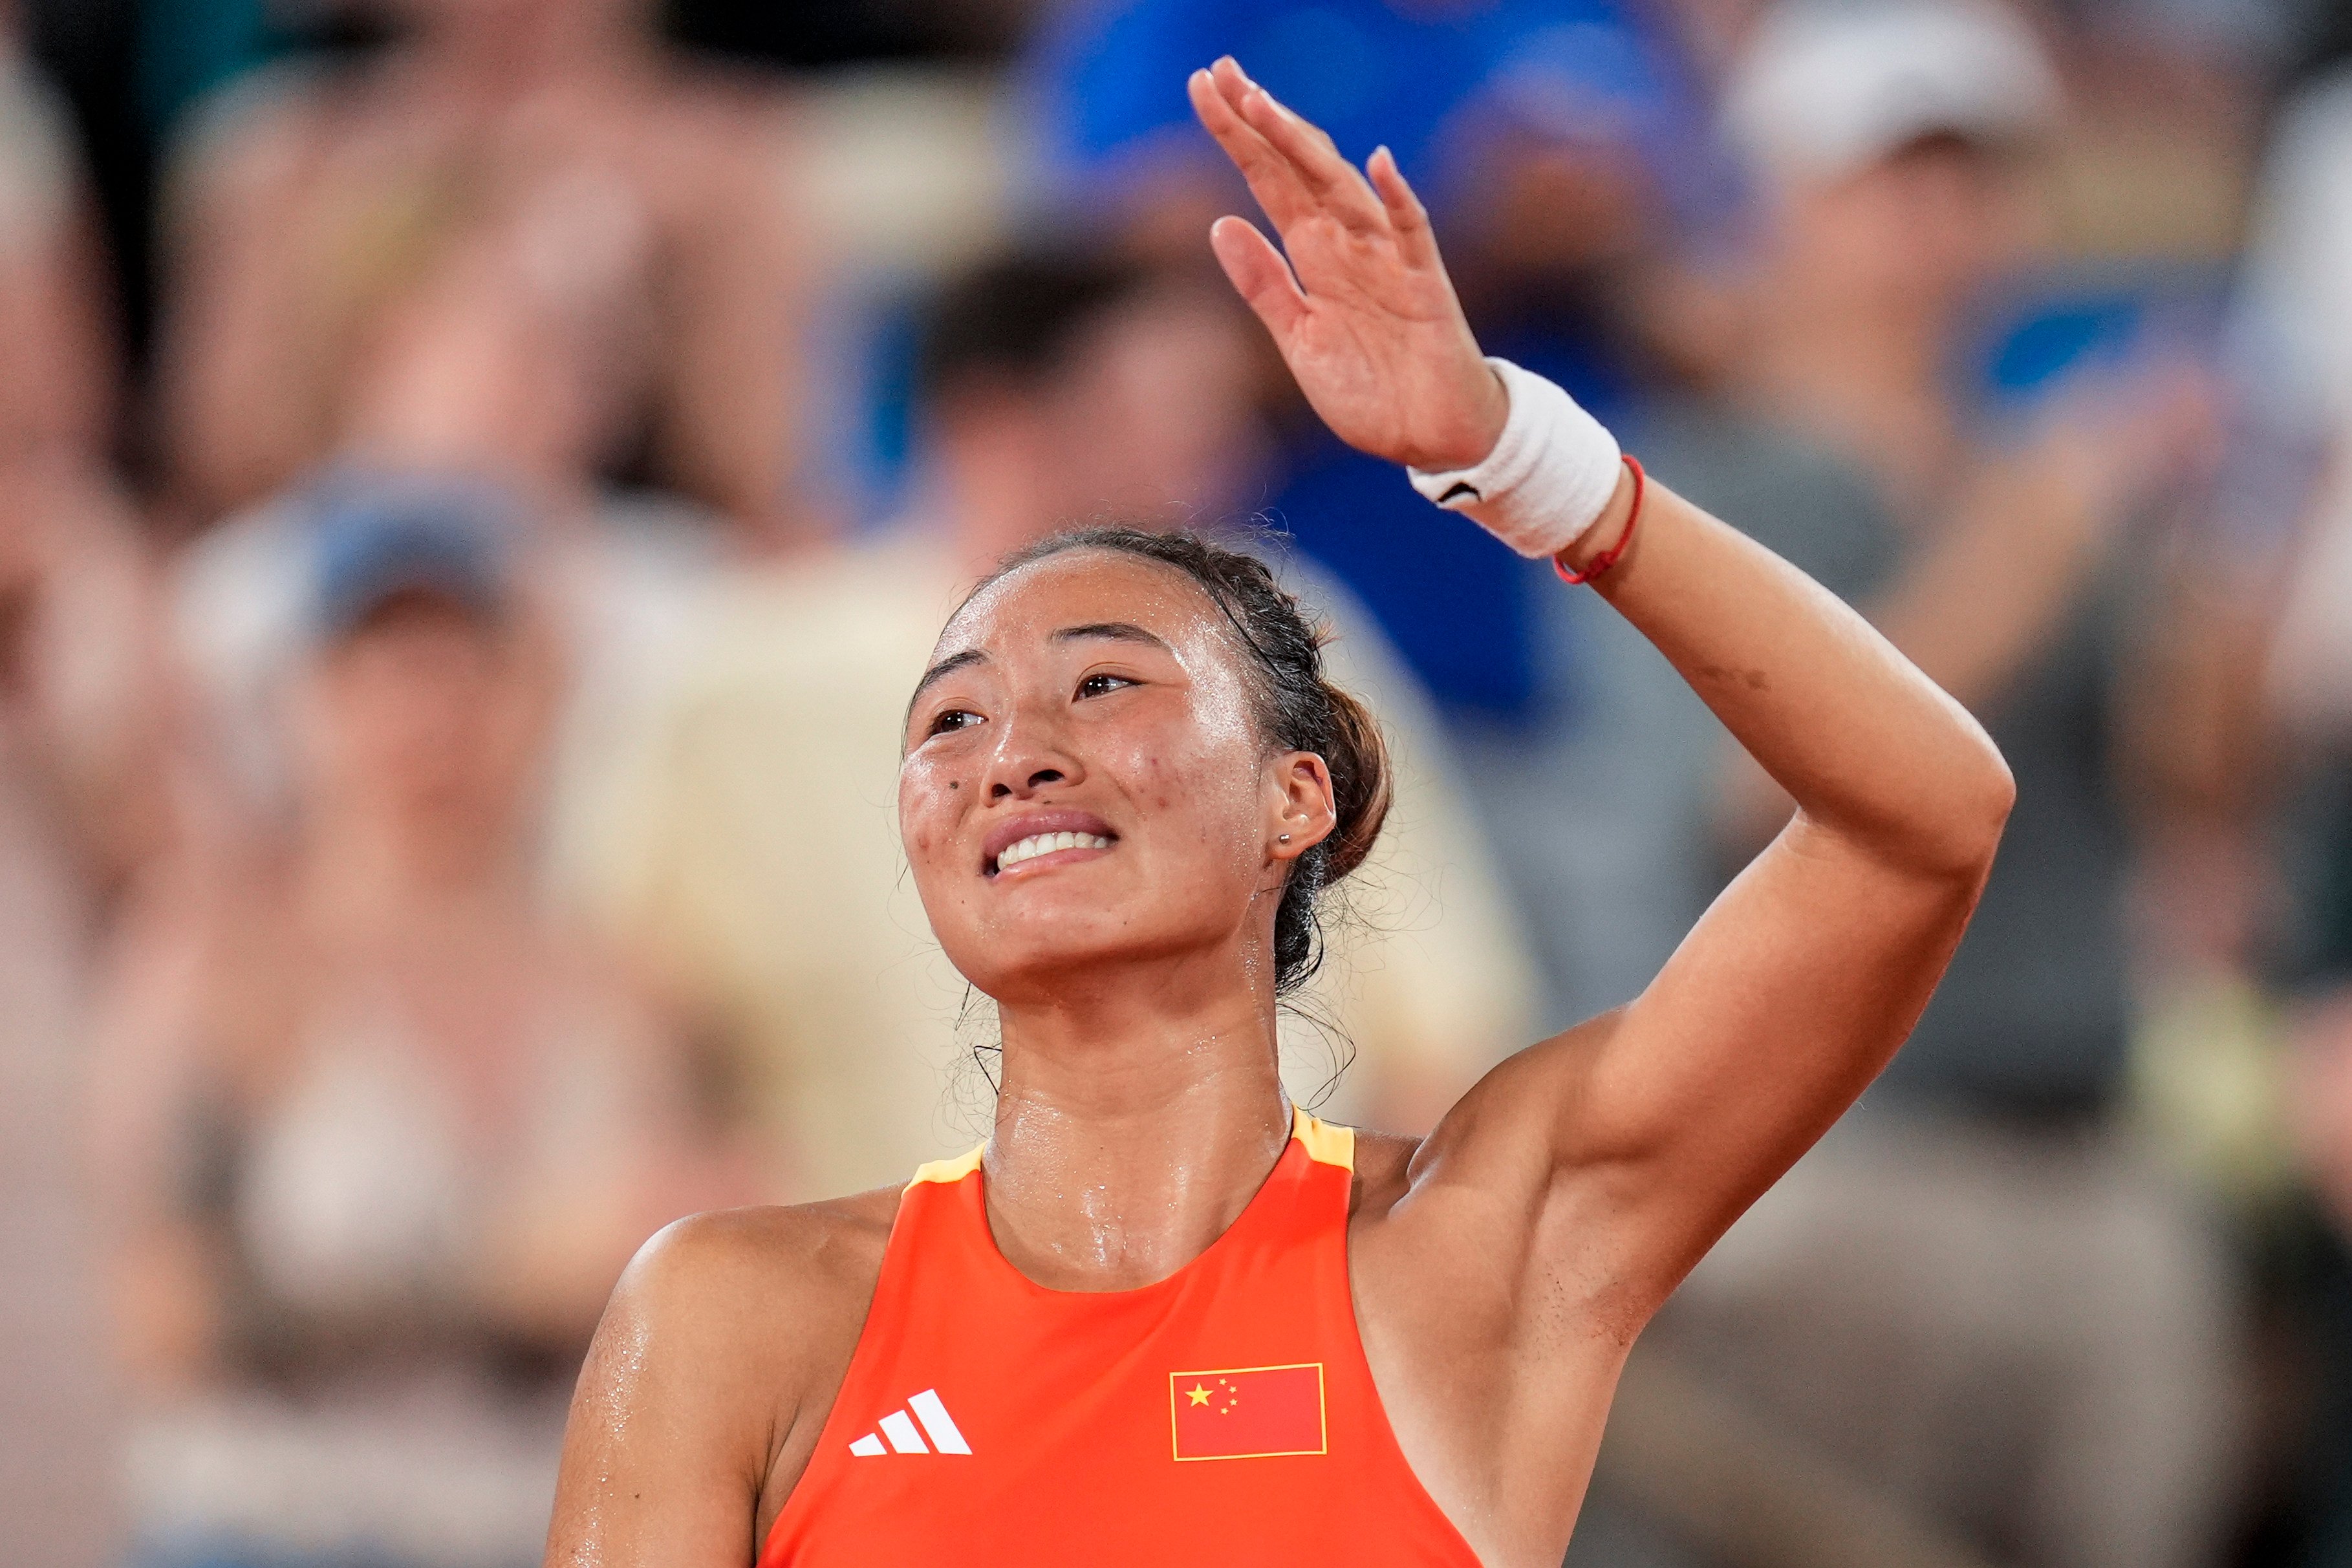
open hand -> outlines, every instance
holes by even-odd
[[[1471,466],[1492,452],[1507,415],[1507,396],[1481,355],[1443,265],[1425,211],[1384,147],[1373,154],[1362,173],[1340,157],[1328,136],[1273,99],[1228,56],[1189,79],[1190,98],[1202,123],[1237,165],[1282,239],[1288,259],[1252,223],[1228,215],[1212,226],[1212,246],[1229,279],[1263,321],[1312,407],[1341,439],[1369,454],[1433,472]]]

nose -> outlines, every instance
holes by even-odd
[[[1076,783],[1083,775],[1083,767],[1064,745],[1055,716],[1033,710],[1019,711],[999,731],[998,743],[986,773],[986,798],[992,801],[1018,796],[1028,796],[1053,783]]]
[[[1062,780],[1065,776],[1058,768],[1044,768],[1028,776],[1018,792],[1029,793],[1045,784]],[[1011,796],[1017,792],[1013,785],[1001,779],[992,782],[990,789],[990,799],[998,799]]]

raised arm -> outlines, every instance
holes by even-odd
[[[1738,1214],[1825,1130],[1882,1068],[1924,1007],[1973,908],[2013,795],[2006,767],[1976,723],[1856,614],[1790,565],[1652,481],[1628,548],[1595,587],[1661,650],[1800,810],[1786,829],[1717,901],[1645,992],[1627,1008],[1519,1053],[1471,1092],[1424,1145],[1413,1166],[1415,1191],[1466,1186],[1511,1215],[1531,1250],[1570,1235],[1581,1284],[1639,1316],[1656,1304]],[[1367,452],[1427,470],[1474,466],[1496,444],[1508,411],[1508,395],[1481,358],[1445,276],[1425,214],[1384,150],[1359,174],[1315,129],[1271,99],[1227,59],[1191,82],[1195,109],[1243,172],[1284,239],[1287,258],[1242,219],[1221,219],[1211,238],[1228,276],[1271,332],[1310,402],[1341,437]],[[1562,559],[1576,569],[1623,536],[1636,497],[1631,475]]]

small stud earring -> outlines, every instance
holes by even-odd
[[[1286,843],[1290,841],[1292,835],[1287,833],[1278,834],[1278,841]]]

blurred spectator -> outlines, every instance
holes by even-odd
[[[324,519],[308,566],[310,648],[296,687],[297,819],[284,851],[226,866],[185,860],[154,875],[125,925],[105,1013],[97,1106],[123,1346],[142,1408],[131,1459],[144,1563],[519,1564],[537,1562],[569,1382],[606,1292],[633,1249],[660,1223],[747,1190],[680,1043],[604,964],[536,911],[525,834],[557,670],[500,540],[470,517],[363,498]]]
[[[1729,87],[1728,122],[1762,179],[1764,257],[1754,332],[1726,357],[1745,397],[1842,450],[1877,484],[1892,524],[1861,529],[1870,513],[1811,516],[1759,535],[1835,590],[1865,604],[1890,637],[1987,724],[2018,777],[2019,804],[1976,919],[1911,1040],[1863,1104],[1748,1215],[1693,1277],[1667,1321],[1675,1343],[1898,1495],[2017,1563],[2152,1567],[2208,1562],[2233,1495],[2234,1327],[2217,1241],[2127,1136],[2117,1117],[2130,1019],[2124,909],[2128,843],[2114,706],[2151,588],[2122,531],[2160,495],[2183,490],[2212,438],[2199,387],[2136,343],[2074,368],[2022,432],[2000,429],[1985,399],[1955,386],[1976,308],[2034,252],[2032,155],[2055,122],[2058,89],[2032,34],[1990,0],[1906,0],[1858,11],[1805,5],[1767,17]],[[1744,759],[1726,783],[1725,830],[1741,854],[1783,818],[1786,800]]]
[[[0,359],[0,669],[29,760],[41,767],[87,873],[108,883],[139,856],[160,824],[151,768],[140,754],[156,739],[150,583],[134,521],[109,471],[117,409],[116,344],[103,308],[105,264],[64,109],[16,50],[11,7],[0,0],[0,339],[9,349]]]
[[[5,370],[0,370],[0,425],[12,458],[28,449],[59,449],[88,454],[103,452],[110,440],[117,376],[112,358],[115,347],[103,321],[103,266],[65,106],[24,58],[16,43],[14,4],[0,5],[0,340],[11,345]]]
[[[1607,422],[1629,411],[1643,373],[1621,290],[1678,225],[1711,211],[1722,194],[1702,115],[1670,37],[1650,26],[1649,7],[1602,0],[1438,6],[1397,0],[1101,0],[1070,7],[1044,33],[1028,72],[1045,194],[1157,255],[1196,257],[1213,216],[1249,210],[1247,193],[1192,120],[1181,87],[1188,72],[1230,51],[1270,90],[1330,131],[1342,152],[1359,163],[1384,141],[1424,195],[1446,240],[1448,265],[1485,347],[1557,380]],[[1544,702],[1532,580],[1507,549],[1472,529],[1437,529],[1400,474],[1340,444],[1293,402],[1269,510],[1370,610],[1444,711],[1521,722]]]
[[[2301,1158],[2334,1234],[2317,1246],[2299,1305],[2308,1316],[2309,1362],[2309,1448],[2300,1483],[2311,1533],[2304,1560],[2317,1565],[2352,1560],[2352,71],[2339,67],[2306,86],[2281,113],[2247,271],[2246,309],[2273,417],[2311,431],[2325,454],[2307,494],[2264,683],[2292,767],[2293,791],[2279,858],[2294,921],[2283,967],[2296,992],[2286,1105]]]
[[[591,471],[641,470],[766,538],[793,538],[822,521],[798,468],[799,341],[812,263],[789,187],[792,144],[777,101],[754,83],[688,68],[661,53],[648,25],[649,0],[388,0],[407,40],[358,67],[292,63],[229,87],[183,151],[167,225],[174,275],[162,362],[168,445],[181,499],[199,523],[271,494],[331,450],[353,414],[352,396],[408,314],[495,247],[549,308],[571,318],[603,404],[583,455]]]
[[[590,468],[599,434],[609,428],[617,367],[593,298],[576,296],[531,260],[565,239],[559,214],[537,213],[551,227],[478,235],[451,248],[427,283],[379,324],[371,356],[348,368],[331,461],[279,497],[225,523],[193,543],[179,564],[173,631],[195,683],[203,725],[238,802],[281,808],[289,773],[279,689],[305,645],[306,563],[320,514],[369,495],[496,510],[516,538],[519,571],[545,603],[568,654],[542,835],[559,842],[603,789],[616,741],[662,682],[716,565],[712,538],[690,511],[663,498],[600,487]]]
[[[83,1009],[92,915],[89,888],[68,852],[50,794],[12,701],[0,720],[0,1515],[22,1560],[68,1568],[100,1568],[120,1562],[121,1511],[115,1487],[118,1402],[103,1334],[91,1200],[79,1133],[85,1074]]]
[[[104,471],[114,411],[113,347],[100,304],[103,276],[79,159],[61,106],[16,50],[14,8],[0,5],[0,1508],[15,1558],[68,1568],[96,1568],[120,1561],[121,1515],[114,1482],[119,1407],[102,1335],[90,1194],[79,1134],[85,1075],[83,1014],[92,939],[108,891],[148,847],[161,819],[152,761],[157,725],[145,565],[125,509]]]
[[[2318,737],[2352,736],[2352,293],[2344,270],[2352,261],[2352,68],[2311,83],[2283,112],[2270,161],[2263,215],[2249,256],[2247,301],[2274,400],[2318,431],[2334,458],[2310,509],[2310,537],[2284,611],[2269,677],[2273,700],[2294,730]]]
[[[895,784],[905,704],[950,611],[1001,554],[1053,528],[1087,521],[1206,524],[1229,515],[1258,434],[1248,395],[1254,330],[1213,277],[1064,249],[987,263],[948,289],[934,309],[918,392],[921,473],[911,514],[874,542],[751,581],[711,619],[709,643],[642,758],[642,782],[606,828],[580,840],[608,917],[673,971],[748,1061],[775,1144],[798,1162],[792,1187],[804,1193],[891,1181],[971,1133],[942,1123],[942,1090],[960,1043],[986,1056],[992,1023],[930,943],[896,841]],[[1336,611],[1344,631],[1330,651],[1336,678],[1369,693],[1400,760],[1399,798],[1372,870],[1348,884],[1358,921],[1334,931],[1327,969],[1307,1005],[1338,1029],[1286,1028],[1287,1078],[1302,1101],[1315,1098],[1353,1046],[1336,1113],[1423,1127],[1488,1064],[1526,1040],[1530,976],[1422,701],[1346,602],[1294,571],[1310,600]]]

